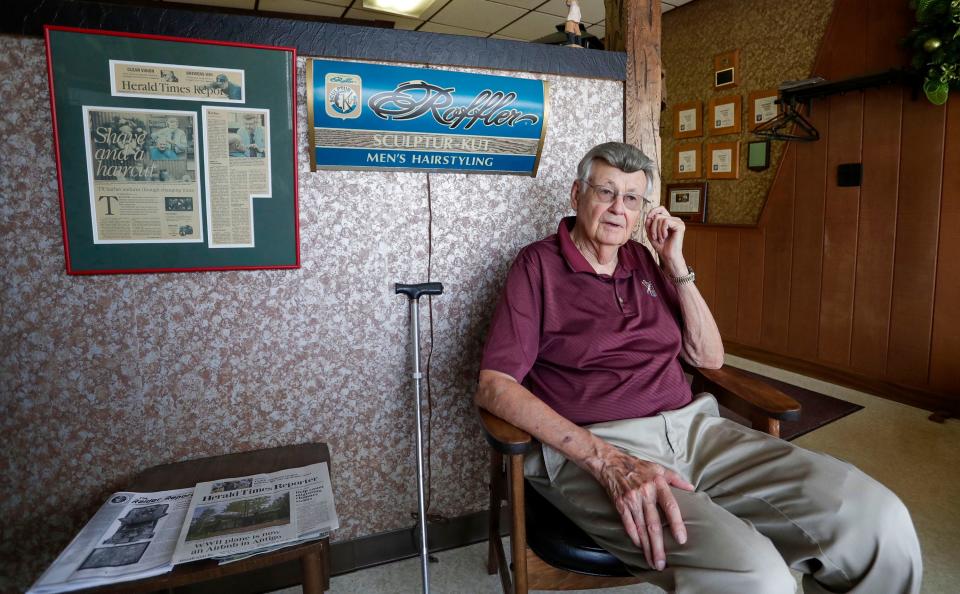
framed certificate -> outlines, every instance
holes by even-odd
[[[673,137],[679,139],[703,136],[702,121],[702,102],[698,100],[675,105],[673,109]]]
[[[778,90],[762,90],[751,92],[748,96],[749,117],[748,124],[749,131],[753,131],[755,128],[764,123],[771,120],[779,114],[779,105],[777,104],[778,94]]]
[[[709,179],[739,179],[739,141],[733,142],[720,142],[707,144],[706,153],[706,164],[707,170],[706,177]]]
[[[676,179],[686,179],[702,177],[702,156],[701,145],[698,143],[688,143],[676,145],[674,153],[674,167],[673,174]]]
[[[708,130],[711,135],[740,134],[741,129],[741,110],[742,104],[740,95],[730,95],[712,99],[708,105],[707,122],[708,120]]]
[[[664,202],[670,214],[689,222],[705,222],[706,216],[707,185],[704,181],[699,183],[686,183],[670,184],[666,186],[666,198]]]

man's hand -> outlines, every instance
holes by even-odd
[[[658,507],[665,513],[675,539],[680,544],[686,543],[687,535],[678,505],[671,491],[670,486],[690,491],[694,491],[694,486],[672,471],[652,462],[641,460],[611,446],[602,456],[598,466],[595,470],[596,478],[606,490],[619,513],[627,533],[635,545],[642,549],[646,561],[651,568],[662,570],[666,563],[662,530],[662,521]]]
[[[663,205],[654,208],[646,213],[644,223],[646,234],[652,246],[662,260],[667,271],[675,276],[683,275],[687,273],[682,251],[682,244],[686,226],[682,220],[671,215]]]

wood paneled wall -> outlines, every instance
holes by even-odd
[[[690,226],[685,247],[687,259],[696,270],[701,291],[714,313],[730,351],[841,382],[921,406],[960,413],[960,95],[956,90],[946,106],[936,108],[910,88],[891,86],[837,95],[813,101],[809,118],[821,133],[819,142],[788,144],[757,228]],[[897,44],[912,24],[912,15],[903,0],[837,0],[813,73],[832,81],[877,72],[906,64]],[[837,164],[863,162],[863,178],[861,187],[837,187]]]

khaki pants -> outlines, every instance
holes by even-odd
[[[788,567],[804,573],[804,592],[919,593],[922,571],[919,545],[908,511],[895,494],[854,467],[829,456],[812,452],[719,417],[715,398],[704,393],[684,408],[645,418],[595,424],[587,427],[594,434],[638,458],[655,462],[680,474],[697,487],[693,493],[673,488],[689,536],[686,545],[678,545],[665,523],[663,533],[668,566],[661,572],[651,571],[640,549],[632,544],[607,494],[591,476],[547,446],[526,456],[524,473],[536,489],[606,549],[624,562],[634,573],[667,590],[686,593],[741,594],[794,592],[796,585]]]

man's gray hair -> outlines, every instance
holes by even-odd
[[[632,173],[638,171],[643,171],[646,177],[646,187],[644,191],[644,197],[648,197],[652,190],[655,176],[657,171],[656,164],[639,149],[632,145],[620,142],[607,142],[595,146],[586,153],[579,163],[577,169],[577,180],[588,181],[594,160],[601,159],[611,166],[621,170],[625,173]]]

